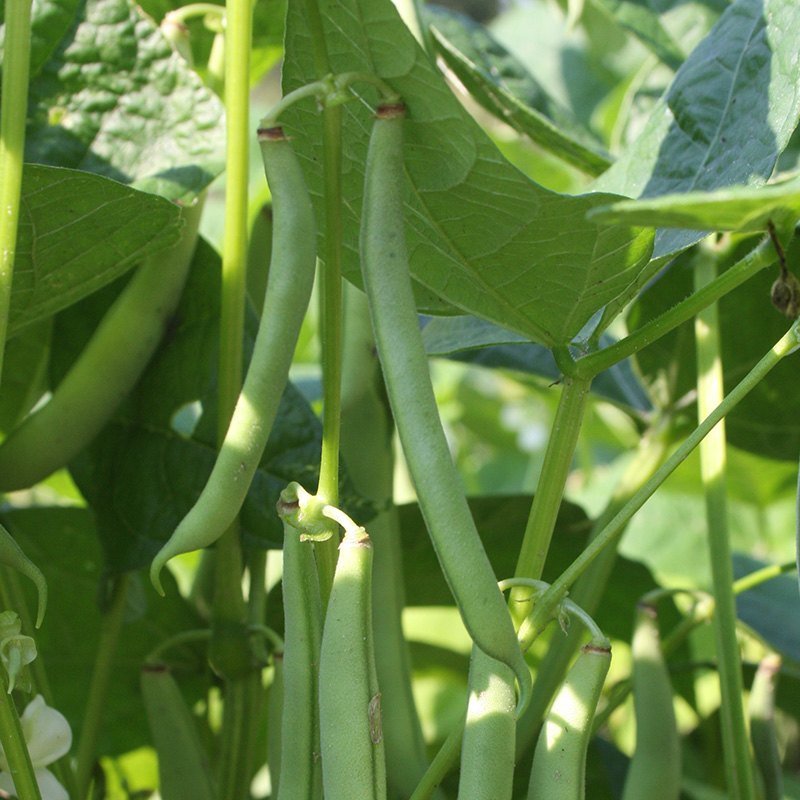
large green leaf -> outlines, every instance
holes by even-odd
[[[426,11],[426,19],[431,28],[438,54],[470,93],[484,108],[542,147],[591,175],[598,175],[607,169],[612,161],[597,140],[577,122],[569,111],[552,98],[519,61],[491,36],[486,29],[463,16],[443,9]]]
[[[19,231],[8,331],[13,335],[32,323],[50,316],[115,279],[147,255],[157,252],[175,242],[179,235],[179,208],[162,198],[141,192],[99,176],[60,168],[26,165],[23,176]]]
[[[87,509],[71,507],[44,507],[6,511],[2,519],[26,553],[44,573],[48,583],[50,600],[44,622],[39,631],[25,631],[34,637],[52,689],[55,707],[67,716],[77,740],[84,719],[91,675],[100,638],[101,605],[105,599],[103,561],[90,513]],[[113,664],[113,676],[104,705],[104,717],[98,740],[98,755],[114,755],[147,745],[149,733],[142,704],[139,700],[139,672],[146,655],[157,646],[176,634],[202,626],[202,622],[177,593],[171,576],[165,576],[169,582],[167,599],[158,597],[147,580],[135,574],[131,579],[127,618]],[[171,650],[183,686],[191,688],[193,699],[200,699],[207,669],[202,654],[187,645]]]
[[[800,5],[794,0],[737,0],[728,7],[707,37],[699,44],[676,74],[675,79],[654,109],[643,132],[595,184],[596,189],[643,199],[698,190],[709,191],[733,185],[761,185],[771,174],[775,164],[796,126],[800,112],[800,62],[797,58],[797,31],[800,26]],[[660,257],[679,251],[700,239],[696,233],[678,230],[659,230],[653,256]]]
[[[209,476],[216,457],[217,360],[218,356],[220,257],[201,240],[185,291],[165,340],[123,408],[84,454],[70,465],[74,479],[95,512],[110,570],[115,572],[146,566],[195,501]],[[279,492],[293,479],[312,489],[316,488],[321,432],[318,420],[302,397],[289,385],[284,395],[272,433],[239,520],[246,545],[282,547],[283,528],[275,510]],[[52,359],[55,382],[78,352],[110,298],[103,291],[57,318]],[[247,313],[244,356],[249,360],[258,324],[254,313]]]
[[[173,51],[154,23],[128,0],[81,0],[74,9],[70,4],[38,3],[34,6],[33,26],[40,39],[35,39],[34,58],[38,60],[30,83],[26,156],[28,161],[94,172],[174,200],[188,201],[198,194],[223,168],[224,138],[221,103]]]
[[[401,94],[410,110],[406,124],[407,230],[412,273],[429,292],[422,300],[425,307],[441,310],[455,306],[505,326],[545,344],[565,343],[574,337],[598,309],[623,292],[650,257],[651,235],[618,227],[601,227],[584,219],[589,209],[609,200],[601,195],[570,197],[552,193],[525,178],[501,157],[491,142],[460,105],[399,18],[390,0],[345,0],[327,7],[323,22],[331,68],[336,72],[360,71],[379,75]],[[355,282],[360,282],[357,253],[365,151],[371,124],[370,109],[362,102],[346,106],[344,118],[344,202],[345,274]],[[285,118],[317,203],[321,203],[321,119],[312,101],[295,107]],[[283,89],[288,91],[317,78],[303,4],[289,4]],[[363,97],[374,105],[377,98],[370,88]]]
[[[765,230],[769,221],[777,222],[785,220],[792,224],[800,215],[800,180],[794,179],[789,182],[767,186],[736,186],[711,192],[688,192],[684,194],[671,194],[648,200],[636,200],[622,201],[592,211],[591,216],[609,223],[645,225],[709,231],[718,230],[746,232]]]

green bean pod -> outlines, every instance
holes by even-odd
[[[361,240],[361,263],[377,347],[395,421],[433,545],[466,627],[476,644],[488,655],[512,668],[520,687],[520,706],[526,704],[530,694],[531,678],[510,617],[467,504],[461,479],[453,462],[441,424],[429,375],[427,358],[422,343],[408,265],[403,214],[405,184],[402,149],[404,106],[397,104],[380,106],[374,123],[367,157]]]
[[[637,617],[632,643],[633,670],[632,674],[636,729],[635,750],[626,777],[623,800],[639,800],[645,798],[656,800],[678,800],[680,795],[681,767],[680,742],[673,702],[673,694],[668,671],[662,651],[655,607],[641,603],[637,610]]]
[[[606,643],[589,643],[583,647],[558,692],[543,724],[535,751],[527,800],[582,800],[585,796],[585,771],[587,752],[592,732],[592,722],[611,659],[610,646]]]
[[[295,346],[308,305],[313,284],[316,260],[315,249],[316,232],[312,204],[299,163],[281,128],[259,130],[259,137],[266,175],[273,194],[274,228],[270,272],[261,320],[250,364],[223,443],[209,479],[197,501],[153,560],[150,575],[155,588],[162,593],[159,577],[160,571],[169,559],[179,554],[210,546],[230,527],[241,509],[270,434],[287,380]]]
[[[140,266],[126,287],[108,311],[89,342],[60,383],[47,403],[27,417],[0,445],[0,491],[11,491],[30,487],[66,465],[86,447],[104,427],[135,385],[162,339],[166,327],[179,302],[192,260],[202,208],[202,201],[183,211],[184,227],[180,241],[170,249],[150,257]]]
[[[320,761],[318,675],[322,626],[322,606],[312,544],[300,541],[298,530],[284,521],[283,575],[282,582],[285,625],[283,667],[283,697],[280,772],[281,777],[277,800],[322,800],[322,778]]]
[[[217,795],[214,789],[209,766],[195,723],[177,684],[168,667],[160,663],[146,663],[141,670],[141,686],[144,705],[152,738],[158,757],[160,793],[163,800],[216,800]]]
[[[780,800],[784,797],[783,784],[783,774],[777,739],[774,713],[776,685],[781,666],[781,657],[777,654],[768,654],[760,662],[751,687],[748,708],[750,723],[750,734],[757,767],[762,779],[764,800]]]
[[[372,627],[371,592],[372,546],[365,530],[346,532],[341,544],[323,631],[319,668],[320,728],[324,800],[387,800],[385,757],[381,723],[380,695],[375,667]]]
[[[459,779],[458,800],[509,800],[512,796],[515,759],[515,739],[516,727],[514,674],[506,665],[489,657],[473,645],[469,677],[469,696],[461,756],[461,770]]]

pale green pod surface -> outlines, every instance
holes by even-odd
[[[590,644],[583,647],[558,692],[542,727],[535,751],[527,800],[585,800],[585,772],[587,752],[592,732],[592,722],[611,660],[610,647]]]
[[[160,793],[163,800],[217,800],[206,755],[193,719],[176,682],[167,666],[163,664],[145,664],[141,673],[141,686],[144,705],[153,742],[158,756]]]
[[[169,320],[178,305],[192,260],[202,208],[202,201],[183,211],[184,227],[180,241],[173,247],[150,257],[138,269],[126,287],[108,311],[91,339],[56,389],[48,402],[25,419],[0,446],[0,491],[10,491],[30,487],[66,465],[89,444],[108,422],[137,382],[161,340]]]
[[[637,617],[632,644],[633,670],[632,674],[636,729],[635,749],[626,778],[623,800],[638,800],[644,798],[655,800],[678,800],[680,795],[681,765],[680,741],[673,703],[673,694],[668,671],[662,652],[655,608],[641,604],[637,611]]]
[[[385,761],[381,723],[380,694],[376,685],[371,621],[371,575],[372,547],[368,536],[363,531],[360,537],[345,536],[342,542],[325,620],[320,658],[320,726],[324,796],[326,800],[386,800]]]
[[[285,621],[284,652],[282,669],[283,683],[283,697],[280,772],[281,778],[277,800],[322,800],[322,780],[320,760],[318,674],[322,629],[322,607],[312,543],[300,541],[299,531],[284,521],[283,575],[282,582]]]
[[[520,704],[524,706],[530,694],[531,677],[519,645],[514,627],[469,509],[460,477],[452,460],[439,417],[421,337],[409,271],[404,228],[404,198],[405,182],[402,149],[404,107],[398,104],[380,107],[372,130],[367,159],[361,237],[361,263],[377,347],[395,421],[431,539],[446,578],[471,637],[485,653],[511,667],[520,686]]]
[[[280,790],[280,766],[282,746],[282,736],[283,686],[283,654],[276,652],[273,656],[273,679],[268,691],[267,726],[267,762],[270,774],[271,788],[271,794],[277,797]]]
[[[461,755],[461,770],[459,779],[458,800],[508,800],[512,797],[515,760],[516,702],[513,672],[505,665],[487,656],[478,647],[473,647],[469,675],[469,699]]]
[[[229,528],[240,511],[267,443],[286,383],[297,340],[312,290],[316,261],[316,232],[312,204],[298,160],[280,127],[258,132],[266,173],[273,195],[274,228],[270,271],[262,316],[250,364],[223,443],[211,474],[198,500],[154,559],[150,575],[155,587],[161,592],[159,574],[166,562],[175,555],[210,546]]]
[[[780,800],[784,797],[783,784],[783,774],[777,739],[775,720],[775,695],[777,680],[781,666],[781,657],[777,654],[768,654],[760,662],[751,687],[748,705],[748,712],[750,723],[750,733],[757,766],[762,779],[764,800]]]

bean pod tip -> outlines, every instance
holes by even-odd
[[[274,125],[276,126],[258,127],[257,134],[259,142],[282,141],[286,141],[287,137],[282,126],[278,125]]]
[[[399,117],[404,117],[406,112],[406,105],[400,101],[396,101],[394,102],[388,102],[380,104],[376,110],[376,119],[383,120],[395,119]]]

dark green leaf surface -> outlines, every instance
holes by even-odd
[[[492,368],[501,368],[536,375],[556,383],[562,376],[550,350],[489,322],[470,316],[434,317],[423,328],[423,340],[427,353],[432,356],[442,356],[464,362]],[[650,411],[652,406],[641,383],[626,360],[597,376],[592,383],[592,392],[615,403],[642,412]],[[614,340],[600,339],[604,346]]]
[[[689,192],[685,194],[667,195],[650,200],[621,201],[591,212],[592,217],[609,223],[630,224],[682,228],[701,230],[751,232],[765,230],[769,221],[777,222],[785,220],[792,224],[800,215],[800,181],[793,180],[787,183],[760,187],[733,187],[712,192]]]
[[[50,348],[52,321],[48,320],[31,326],[7,343],[3,357],[2,391],[0,395],[0,430],[6,435],[28,413],[45,392],[47,388],[46,379]]]
[[[598,175],[607,169],[612,162],[597,140],[574,119],[569,111],[554,100],[515,57],[511,54],[482,27],[462,16],[442,9],[428,9],[426,17],[433,33],[437,52],[474,98],[487,110],[542,147],[591,175]]]
[[[406,125],[407,233],[413,276],[430,291],[420,298],[423,306],[440,310],[454,306],[503,325],[544,344],[564,343],[576,335],[596,311],[625,290],[649,258],[651,243],[648,233],[598,226],[584,219],[589,209],[609,201],[601,195],[570,197],[552,193],[526,179],[502,158],[487,137],[462,108],[400,20],[390,0],[346,0],[327,7],[323,18],[332,71],[360,71],[379,75],[401,94],[409,109]],[[371,125],[371,111],[361,102],[346,106],[344,123],[345,275],[359,283],[357,249],[365,149]],[[285,118],[317,202],[321,195],[321,120],[312,102],[294,107]],[[287,65],[283,73],[286,92],[317,77],[302,4],[290,5],[287,27]],[[371,89],[365,96],[373,107],[377,99]]]
[[[52,1],[34,5],[34,30],[42,38],[34,40],[35,71],[30,85],[26,155],[28,161],[94,172],[171,199],[187,201],[196,196],[223,168],[224,144],[221,103],[172,50],[154,23],[128,0],[81,0],[74,13],[70,4],[56,5]]]
[[[84,508],[44,507],[5,512],[2,519],[26,553],[44,573],[49,586],[49,604],[43,625],[35,634],[37,647],[45,666],[54,697],[54,706],[69,719],[75,738],[79,735],[89,690],[88,680],[95,660],[101,619],[99,599],[103,597],[103,562],[90,512]],[[133,575],[129,596],[129,610],[114,662],[113,675],[104,709],[104,723],[98,738],[98,755],[119,754],[148,744],[149,734],[142,704],[131,699],[139,697],[139,672],[145,656],[158,645],[175,634],[203,626],[199,620],[177,593],[172,577],[165,575],[168,582],[166,599],[158,597],[147,580]],[[200,698],[197,674],[205,673],[202,656],[185,646],[171,651],[183,686],[191,685],[193,698]],[[187,682],[188,674],[196,676]]]
[[[190,279],[168,335],[124,407],[88,450],[71,465],[74,479],[94,510],[110,569],[115,572],[146,566],[195,501],[210,474],[216,455],[216,378],[219,330],[218,289],[220,278],[220,257],[202,241],[194,258]],[[316,488],[321,432],[318,419],[291,384],[286,391],[267,447],[240,516],[245,544],[261,547],[281,547],[284,531],[274,508],[280,491],[293,479],[312,490]],[[56,376],[64,371],[90,333],[94,321],[110,299],[96,295],[58,318],[54,340],[61,345],[53,351]],[[247,313],[244,354],[249,360],[256,332],[255,314]]]
[[[179,207],[159,197],[135,190],[103,177],[61,168],[26,165],[24,170],[16,260],[10,311],[9,334],[13,335],[32,323],[50,316],[117,278],[145,256],[157,252],[175,242],[179,235]]]
[[[594,185],[598,190],[645,198],[696,191],[708,191],[739,184],[755,186],[765,183],[797,124],[800,107],[800,61],[797,57],[797,31],[800,27],[800,5],[794,0],[738,0],[730,5],[709,34],[691,54],[652,113],[641,135]],[[700,238],[697,234],[679,230],[661,231],[657,234],[654,256],[659,257],[681,250]]]

